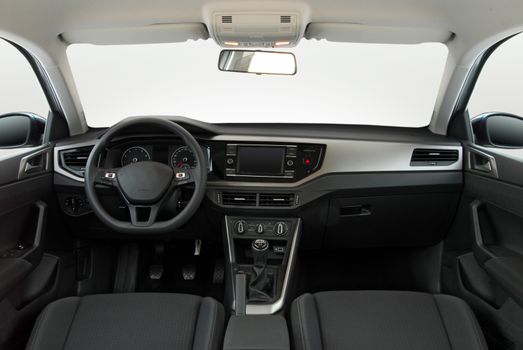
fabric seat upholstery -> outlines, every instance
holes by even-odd
[[[482,332],[473,313],[465,302],[452,296],[410,292],[356,291],[339,291],[304,295],[295,300],[292,306],[291,315],[294,345],[296,350],[433,350],[482,350],[487,348]]]
[[[224,307],[213,299],[183,294],[132,293],[128,294],[112,294],[65,298],[49,304],[38,318],[27,346],[27,350],[95,350],[99,349],[120,350],[144,349],[167,350],[216,350],[221,348],[224,320]]]

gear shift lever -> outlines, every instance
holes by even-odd
[[[271,299],[272,287],[272,282],[267,273],[267,264],[269,249],[269,244],[267,240],[261,239],[257,239],[252,242],[253,270],[249,285],[249,301],[268,301]]]
[[[269,244],[267,240],[261,239],[257,239],[252,242],[252,253],[255,267],[256,266],[266,266],[267,262]]]

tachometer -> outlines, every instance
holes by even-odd
[[[149,153],[145,148],[137,146],[136,146],[128,148],[122,155],[121,160],[121,165],[124,166],[132,163],[136,163],[138,162],[151,160],[150,154]]]
[[[190,148],[185,146],[179,148],[174,151],[171,157],[171,166],[174,168],[195,168],[197,164],[197,161],[194,154]]]

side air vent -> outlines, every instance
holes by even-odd
[[[294,206],[295,195],[291,193],[280,193],[282,194],[274,193],[260,193],[259,198],[259,207],[290,207]]]
[[[222,19],[222,23],[227,24],[231,24],[232,22],[232,16],[230,15],[225,15],[227,16],[222,16],[221,19]]]
[[[280,23],[283,24],[290,24],[291,22],[291,16],[287,15],[282,15],[284,16],[280,16]]]
[[[67,171],[72,174],[80,177],[84,177],[85,168],[88,158],[93,147],[89,146],[87,147],[78,148],[74,149],[66,150],[60,152],[60,163],[61,167]]]
[[[442,149],[415,149],[412,155],[410,165],[413,166],[446,166],[455,163],[459,158],[459,154],[458,150]]]
[[[226,206],[247,206],[251,207],[257,205],[257,193],[241,192],[222,192],[222,204]]]

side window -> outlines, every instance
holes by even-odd
[[[519,34],[503,43],[490,55],[481,72],[468,105],[468,111],[471,118],[476,143],[484,146],[506,148],[523,148],[523,34]]]
[[[34,72],[26,58],[10,43],[0,38],[0,148],[10,148],[34,146],[41,144],[45,127],[45,123],[49,112],[49,105],[41,86]]]

